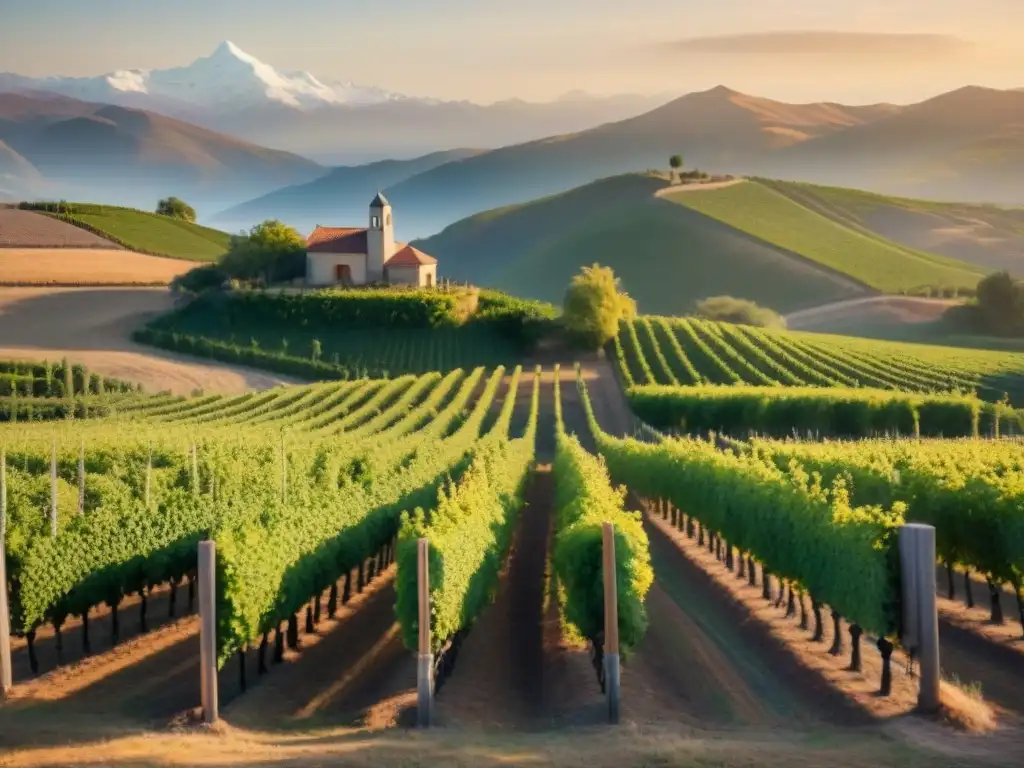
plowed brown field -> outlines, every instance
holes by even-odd
[[[167,285],[173,278],[197,266],[192,262],[146,255],[124,250],[75,248],[30,248],[0,248],[0,284],[19,285],[87,286],[92,285]]]
[[[89,248],[113,250],[122,250],[119,246],[108,240],[78,227],[39,213],[7,208],[0,208],[0,248]]]

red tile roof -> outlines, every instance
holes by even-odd
[[[307,252],[320,253],[342,253],[363,254],[367,253],[367,230],[363,228],[322,227],[318,226],[307,238]]]
[[[429,265],[437,264],[437,260],[413,247],[399,243],[397,245],[398,249],[384,265],[388,267],[399,267]]]

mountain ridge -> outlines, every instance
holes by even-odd
[[[487,104],[397,94],[385,89],[276,68],[251,55],[229,41],[223,41],[213,53],[185,65],[163,69],[120,69],[93,77],[28,77],[12,73],[0,73],[0,91],[41,91],[92,101],[158,112],[256,143],[312,157],[329,164],[348,164],[396,156],[412,157],[451,147],[484,145],[491,147],[517,143],[555,133],[580,130],[605,121],[635,114],[665,101],[667,95],[621,95],[562,98],[547,102],[527,102],[514,98]]]
[[[63,96],[26,93],[0,93],[0,142],[30,164],[46,181],[45,186],[23,168],[19,184],[25,197],[35,196],[100,199],[107,203],[137,205],[139,195],[163,197],[173,193],[201,206],[230,199],[243,200],[255,190],[269,191],[298,181],[309,181],[327,170],[313,161],[291,153],[270,149],[157,113],[115,105],[82,101]]]

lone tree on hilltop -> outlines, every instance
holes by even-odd
[[[612,269],[595,264],[585,268],[573,278],[565,295],[563,314],[563,322],[567,330],[582,344],[592,349],[599,349],[617,334],[620,321],[633,319],[636,315],[636,302],[621,289],[620,280],[616,278]]]
[[[155,213],[162,215],[194,223],[196,219],[196,210],[180,199],[174,196],[159,200]]]
[[[680,169],[683,167],[684,159],[682,154],[675,154],[670,157],[669,162],[672,177],[677,178]]]
[[[277,220],[268,220],[253,227],[248,234],[233,236],[228,253],[223,257],[220,266],[224,273],[233,278],[251,279],[261,277],[268,283],[296,278],[305,272],[305,240],[297,230]]]

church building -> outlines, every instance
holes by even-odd
[[[332,285],[355,286],[377,283],[403,284],[424,287],[433,287],[437,280],[437,260],[409,245],[395,242],[392,209],[385,197],[379,191],[369,206],[369,228],[316,227],[307,239],[306,272],[306,284],[312,286],[327,286]]]

